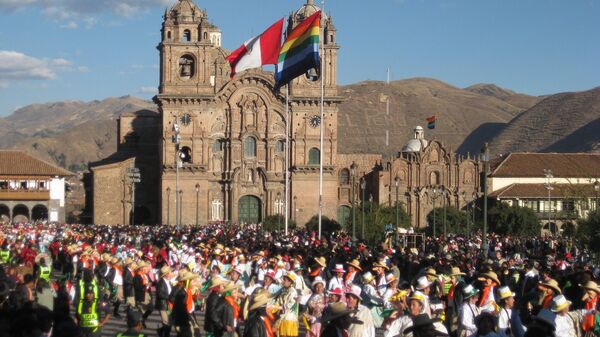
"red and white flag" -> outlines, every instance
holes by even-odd
[[[231,74],[231,79],[237,73],[248,69],[260,67],[269,64],[277,64],[281,45],[281,40],[283,25],[283,17],[260,35],[252,38],[244,43],[243,45],[231,53],[226,59],[230,64],[232,69]]]

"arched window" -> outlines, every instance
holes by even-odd
[[[245,156],[248,157],[256,157],[256,139],[251,136],[246,138],[244,146]]]
[[[435,171],[434,171],[430,173],[430,179],[429,184],[432,185],[440,185],[441,181],[440,180],[440,176],[439,172]]]
[[[184,30],[182,40],[185,42],[190,42],[191,40],[191,34],[190,30]]]
[[[283,140],[278,140],[276,143],[275,151],[278,153],[284,152],[285,150],[285,141]]]
[[[167,39],[170,40],[171,40],[171,31],[168,31],[167,34]]]
[[[319,149],[315,148],[311,148],[309,151],[309,160],[308,164],[311,165],[319,165],[320,163],[320,153]]]
[[[185,146],[181,148],[180,153],[180,158],[183,163],[192,163],[192,152],[191,148]]]
[[[330,43],[334,43],[334,36],[335,35],[331,34],[329,40]]]
[[[209,37],[208,36],[207,32],[204,32],[203,36],[203,40],[205,40]]]
[[[195,70],[193,57],[189,55],[183,55],[179,60],[179,74],[181,78],[186,79],[193,77]]]
[[[224,149],[224,140],[222,139],[217,139],[214,144],[213,147],[213,152],[217,153],[223,151]]]
[[[341,170],[339,174],[339,184],[342,185],[349,185],[350,183],[350,173],[348,169],[346,168],[345,168]]]

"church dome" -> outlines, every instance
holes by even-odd
[[[294,17],[294,18],[296,22],[300,22],[315,13],[321,10],[319,7],[314,4],[314,0],[308,0],[306,1],[308,2],[295,12]]]
[[[408,141],[406,145],[403,145],[402,152],[408,153],[415,152],[419,152],[428,146],[428,141],[424,137],[424,129],[420,126],[416,126],[414,129],[414,138]]]
[[[171,7],[170,12],[172,16],[183,19],[182,21],[192,20],[197,17],[204,17],[203,13],[192,0],[179,0]]]

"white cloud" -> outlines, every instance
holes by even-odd
[[[76,71],[89,70],[85,67],[74,67],[72,62],[63,58],[50,59],[33,57],[16,51],[12,51],[0,50],[0,87],[6,88],[12,81],[35,80],[54,80],[57,76],[57,72],[72,71]]]
[[[21,9],[28,8],[38,8],[46,16],[61,23],[61,27],[71,29],[78,28],[81,21],[88,28],[94,25],[98,22],[98,16],[105,14],[110,14],[128,18],[134,17],[141,12],[154,8],[163,8],[171,5],[178,0],[0,0],[0,12],[10,12]]]
[[[140,87],[139,93],[144,94],[157,94],[158,92],[158,88],[154,87],[142,87],[141,89]]]
[[[81,72],[82,73],[86,73],[90,71],[89,67],[83,66],[79,66],[78,68],[77,66],[77,71]]]

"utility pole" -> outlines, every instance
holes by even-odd
[[[482,150],[482,160],[484,164],[483,189],[484,189],[483,210],[483,240],[484,258],[488,259],[487,258],[488,254],[487,225],[488,225],[487,220],[487,203],[488,191],[487,184],[488,166],[490,158],[489,157],[489,149],[487,141]]]

